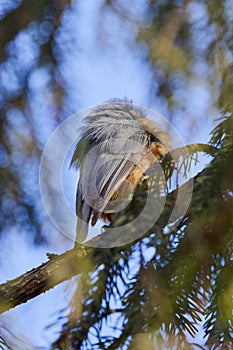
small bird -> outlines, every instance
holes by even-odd
[[[71,161],[71,165],[75,166],[79,171],[79,178],[76,197],[76,213],[78,217],[76,232],[76,242],[84,242],[87,237],[89,222],[93,227],[100,218],[106,223],[111,223],[112,219],[113,213],[122,209],[130,200],[136,187],[143,179],[147,170],[156,162],[169,152],[171,145],[171,140],[167,133],[161,130],[156,123],[146,118],[141,108],[136,106],[126,100],[114,100],[108,102],[93,109],[91,113],[85,117],[84,121],[85,125],[81,132],[80,138],[75,147]]]

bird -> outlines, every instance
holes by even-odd
[[[144,179],[146,171],[157,161],[161,160],[169,151],[171,147],[171,139],[167,132],[163,131],[155,122],[147,118],[144,111],[141,107],[134,105],[132,101],[117,99],[107,101],[107,102],[92,109],[90,113],[84,118],[84,126],[81,130],[79,139],[75,146],[70,164],[79,170],[79,178],[77,186],[76,199],[76,213],[77,217],[76,236],[76,242],[82,243],[87,239],[89,223],[93,227],[99,219],[108,224],[112,222],[113,213],[122,209],[132,198],[134,192],[138,184]]]

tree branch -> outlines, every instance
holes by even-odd
[[[0,313],[4,312],[31,299],[52,288],[58,284],[82,272],[83,272],[83,262],[90,248],[81,246],[72,249],[60,255],[48,255],[50,260],[31,270],[20,276],[1,285],[0,286]]]
[[[87,272],[87,269],[93,269],[93,265],[98,264],[101,260],[101,251],[107,249],[103,248],[100,248],[102,239],[106,241],[106,236],[109,243],[116,238],[106,234],[107,233],[103,233],[90,241],[89,240],[88,245],[77,245],[72,249],[60,255],[48,254],[49,261],[48,261],[18,277],[5,283],[0,285],[0,314],[35,297],[47,291],[57,285],[69,279],[78,274]],[[168,194],[164,211],[161,216],[161,220],[159,220],[158,225],[162,226],[166,222],[166,218],[173,206],[176,200],[178,190],[180,190],[189,183],[190,180],[178,189],[177,189]],[[206,169],[194,177],[194,192],[198,191],[198,178],[205,176]],[[189,209],[186,214],[187,215],[191,214]],[[122,247],[114,248],[115,249],[123,249]],[[141,191],[145,191],[142,186]]]
[[[95,265],[101,257],[101,250],[107,250],[104,248],[99,248],[98,245],[101,247],[101,241],[102,239],[106,240],[107,234],[103,233],[92,240],[88,242],[90,246],[84,245],[77,245],[72,249],[60,255],[50,254],[46,254],[50,260],[16,278],[0,285],[0,314],[35,297],[47,291],[57,285],[69,279],[78,274],[85,272],[88,267],[91,267],[90,264],[87,264],[87,259],[92,262],[92,268],[94,263]],[[170,203],[175,201],[176,193],[177,189],[169,194]],[[115,237],[107,237],[108,242],[115,239]],[[95,247],[91,247],[92,243]]]

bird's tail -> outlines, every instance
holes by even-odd
[[[78,243],[82,243],[86,240],[88,233],[88,227],[90,225],[79,218],[78,219],[76,227],[76,242]]]

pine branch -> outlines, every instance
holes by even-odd
[[[72,249],[60,255],[48,254],[49,261],[48,261],[16,278],[0,285],[0,314],[35,297],[47,291],[57,285],[69,279],[78,274],[85,272],[84,270],[88,265],[86,259],[90,260],[90,256],[93,264],[98,263],[98,260],[101,259],[101,248],[91,247],[91,240],[90,242],[90,246],[82,245],[76,246]],[[170,202],[174,202],[176,198],[176,194],[177,190],[175,190],[169,194]],[[101,247],[101,238],[106,239],[104,234],[98,236],[93,240],[93,244],[96,245],[98,239]],[[108,240],[112,240],[110,236]]]
[[[57,285],[69,279],[78,274],[85,273],[88,268],[93,270],[93,265],[98,264],[101,260],[101,251],[105,248],[100,248],[102,239],[106,242],[106,237],[110,246],[111,246],[115,238],[103,233],[89,242],[88,246],[80,245],[76,246],[72,249],[60,255],[48,254],[49,261],[48,261],[16,278],[0,285],[0,314],[35,297],[47,291]],[[166,201],[166,207],[159,223],[162,227],[166,219],[168,212],[173,206],[176,200],[178,190],[182,192],[182,187],[186,187],[190,180],[184,185],[168,194]],[[194,177],[194,192],[198,190],[198,178],[205,176],[206,169]],[[145,189],[141,186],[140,192],[143,195]],[[123,249],[121,246],[115,249]],[[189,215],[189,210],[186,215]],[[87,258],[90,263],[87,263]]]

